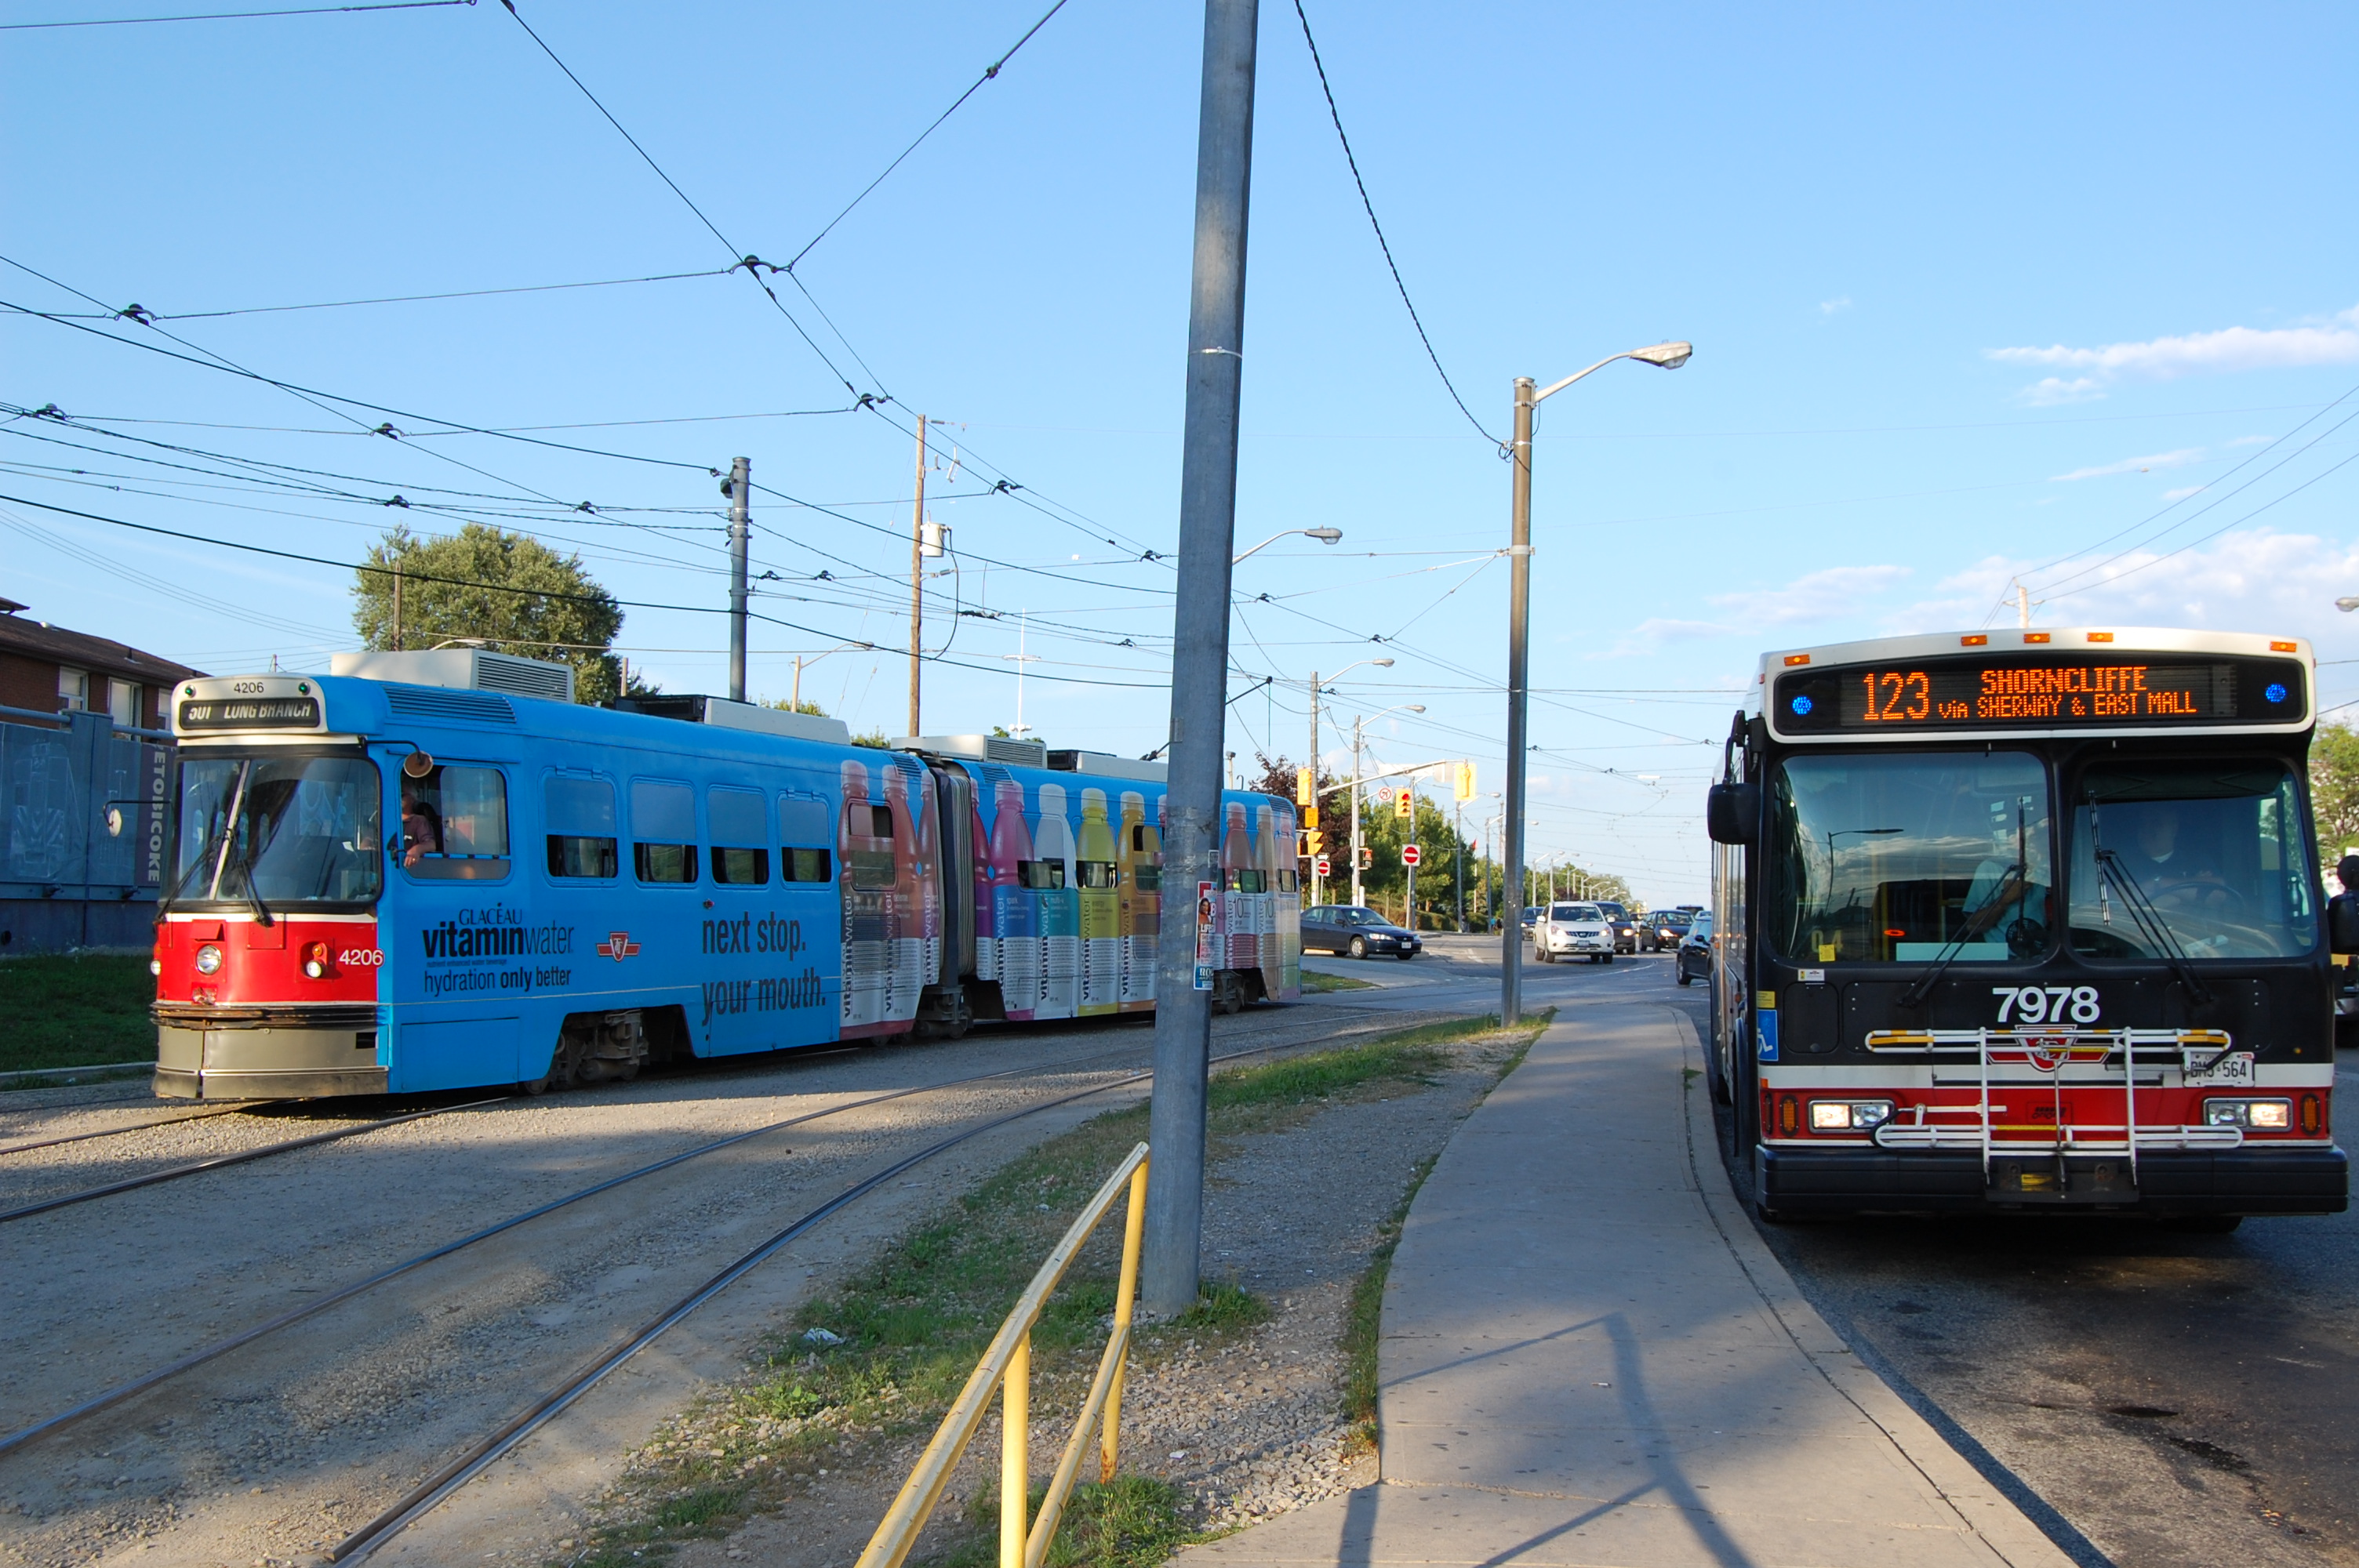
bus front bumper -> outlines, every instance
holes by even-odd
[[[1779,1214],[2023,1212],[2037,1210],[2113,1211],[2158,1216],[2327,1214],[2344,1212],[2348,1204],[2348,1157],[2338,1146],[2141,1152],[2133,1174],[2125,1156],[2072,1154],[2060,1163],[2053,1156],[2006,1154],[1993,1158],[1987,1178],[1980,1152],[1756,1148],[1755,1189],[1760,1206]]]

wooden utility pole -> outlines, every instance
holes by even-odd
[[[909,651],[908,736],[921,735],[921,656],[923,525],[928,460],[928,418],[921,415],[917,419],[916,438],[915,501],[913,504]]]

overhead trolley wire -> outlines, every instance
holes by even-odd
[[[136,306],[112,316],[135,312],[148,320],[188,320],[419,302],[432,302],[546,292],[551,292],[724,276],[735,268],[717,268],[633,277],[486,288],[404,296],[191,311],[153,311]],[[456,4],[463,0],[434,0],[439,4]]]
[[[106,27],[236,19],[258,19],[293,16],[446,7],[458,5],[473,5],[477,0],[377,0],[374,3],[242,12],[65,20],[23,23],[0,24],[0,30],[29,30],[92,27]]]
[[[1333,124],[1364,210],[1406,309],[1437,373],[1455,406],[1479,434],[1505,450],[1505,446],[1474,416],[1449,377],[1422,324],[1383,232],[1347,135],[1301,0],[1295,0],[1295,7]]]

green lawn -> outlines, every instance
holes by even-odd
[[[155,986],[146,957],[133,955],[25,955],[0,962],[0,1071],[72,1067],[103,1064],[155,1060],[156,1032],[147,1011]]]

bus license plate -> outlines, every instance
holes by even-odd
[[[2205,1069],[2198,1071],[2190,1067],[2185,1076],[2185,1083],[2190,1087],[2253,1087],[2256,1081],[2254,1052],[2231,1052],[2221,1057]],[[2197,1059],[2197,1054],[2190,1052],[2187,1058],[2190,1063]]]

